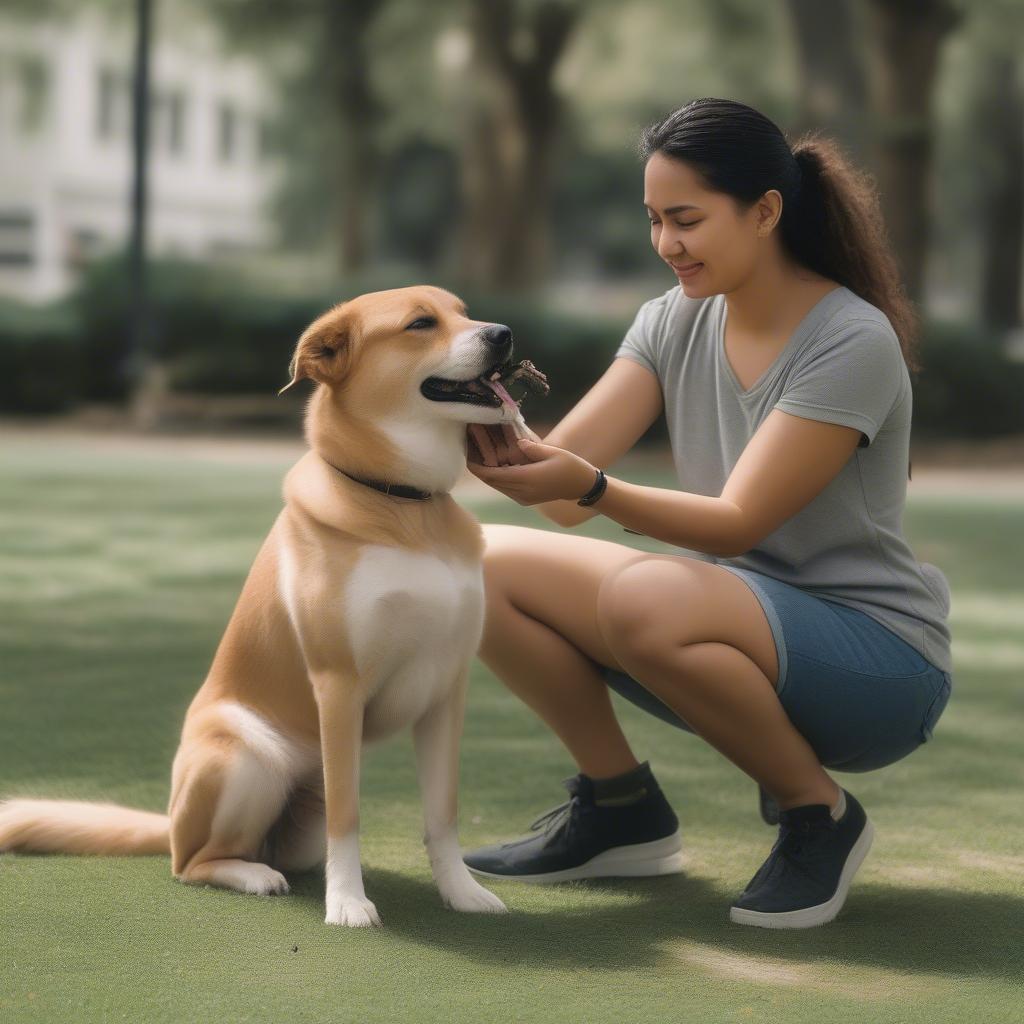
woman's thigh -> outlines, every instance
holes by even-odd
[[[599,665],[609,668],[620,668],[599,627],[597,616],[597,595],[605,575],[642,557],[644,553],[624,545],[598,539],[557,533],[548,530],[501,524],[483,524],[486,546],[484,556],[484,576],[487,595],[487,629],[500,627],[500,601],[507,601],[517,610],[552,628]]]
[[[814,595],[759,573],[730,567],[724,571],[743,579],[762,603],[772,627],[780,657],[778,693],[785,712],[826,768],[856,772],[869,771],[896,762],[929,740],[951,692],[951,677],[926,661],[915,649],[864,612]],[[634,703],[677,728],[694,731],[629,675],[610,669],[604,675],[609,686]]]
[[[620,649],[634,644],[670,646],[703,641],[725,642],[745,652],[764,672],[773,686],[778,676],[778,658],[772,631],[760,604],[746,584],[718,566],[693,557],[644,552],[608,541],[510,525],[485,524],[484,574],[490,601],[502,597],[522,612],[555,629],[591,659],[610,670],[624,671],[608,640]]]

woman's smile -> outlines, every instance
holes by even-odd
[[[674,271],[680,280],[692,278],[703,268],[704,264],[701,262],[683,264],[667,261]]]

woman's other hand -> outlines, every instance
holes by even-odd
[[[468,461],[471,472],[473,464],[493,467],[526,464],[531,461],[517,446],[517,435],[510,423],[494,424],[468,424]],[[527,426],[527,436],[540,443],[541,438]]]
[[[534,436],[517,438],[511,424],[489,425],[469,424],[470,437],[477,450],[469,455],[466,466],[475,477],[525,507],[565,498],[577,499],[589,490],[595,479],[596,469],[585,460],[566,450],[546,444]]]

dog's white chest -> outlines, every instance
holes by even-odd
[[[372,696],[365,711],[367,732],[388,732],[417,718],[454,680],[458,672],[478,649],[484,621],[484,588],[481,564],[393,547],[376,545],[365,547],[347,580],[344,597],[349,641],[360,676],[370,682]]]

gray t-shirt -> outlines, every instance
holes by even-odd
[[[805,317],[774,362],[748,391],[743,390],[724,354],[723,334],[726,306],[723,294],[692,299],[677,286],[642,306],[615,355],[636,361],[655,373],[661,384],[674,459],[681,490],[717,497],[748,441],[773,408],[806,418],[847,425],[862,431],[861,443],[839,473],[818,496],[746,554],[730,559],[682,548],[685,554],[766,574],[818,596],[862,610],[898,635],[943,671],[951,672],[948,581],[936,566],[916,561],[901,531],[906,494],[912,402],[911,383],[896,334],[884,312],[842,286],[824,296]]]

